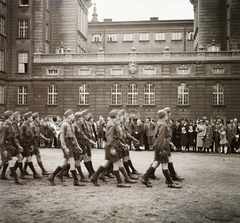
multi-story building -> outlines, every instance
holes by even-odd
[[[91,5],[91,1],[36,0],[32,1],[23,0],[18,2],[28,4],[19,6],[17,1],[9,0],[6,4],[0,3],[7,7],[7,37],[9,37],[7,52],[6,71],[1,73],[1,80],[5,95],[1,109],[25,110],[39,111],[43,115],[62,115],[65,109],[71,108],[76,111],[88,107],[96,119],[100,114],[106,117],[112,108],[124,108],[129,111],[137,111],[143,120],[148,114],[155,117],[158,109],[168,106],[172,109],[173,118],[184,117],[195,118],[205,116],[209,117],[218,116],[229,118],[239,116],[240,100],[237,96],[240,82],[239,73],[240,52],[239,54],[240,34],[240,2],[236,0],[191,0],[195,15],[194,20],[173,20],[161,21],[156,18],[152,18],[148,21],[115,22],[110,19],[106,19],[102,22],[98,22],[95,8],[92,20],[87,24],[87,17],[88,9]]]

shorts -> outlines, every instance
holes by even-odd
[[[12,160],[12,157],[16,155],[14,154],[15,148],[12,146],[8,146],[10,147],[6,148],[7,153],[7,157],[5,157],[2,150],[1,151],[1,158],[2,162],[6,162]]]

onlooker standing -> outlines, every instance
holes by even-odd
[[[197,126],[195,132],[196,130],[196,151],[202,152],[203,144],[203,137],[205,136],[206,132],[206,127],[203,121],[204,120],[200,120]]]
[[[203,145],[205,152],[210,152],[210,147],[211,149],[213,134],[212,127],[213,126],[209,125],[209,121],[207,119],[205,122],[206,128],[204,140],[204,145]]]
[[[189,125],[188,134],[188,149],[190,152],[195,151],[196,141],[196,134],[194,130],[192,125]]]
[[[234,138],[237,133],[237,128],[235,124],[234,123],[233,119],[232,118],[229,122],[229,124],[227,124],[227,130],[226,128],[227,133],[228,147],[228,151],[232,151],[232,143]]]
[[[185,126],[182,126],[182,130],[180,134],[180,143],[182,152],[185,152],[186,151],[187,143],[188,145],[188,140],[186,128]]]

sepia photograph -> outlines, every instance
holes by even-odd
[[[0,219],[0,223],[184,223],[240,223],[240,193],[239,189],[240,169],[240,73],[240,0],[15,0],[0,0]]]

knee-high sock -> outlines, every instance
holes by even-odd
[[[77,174],[76,175],[76,170],[71,170],[72,175],[74,179],[74,181],[78,181]]]
[[[106,170],[103,166],[99,166],[99,167],[95,173],[93,174],[92,178],[96,180],[97,178],[98,180],[99,175]]]
[[[29,166],[34,175],[38,174],[37,173],[34,167],[32,162],[28,162],[28,166]]]
[[[177,175],[176,174],[172,161],[171,163],[168,163],[168,168],[171,175],[173,176]]]
[[[124,167],[128,175],[131,174],[129,167],[129,166],[128,162],[123,162]]]
[[[163,173],[168,183],[169,184],[173,184],[173,182],[171,178],[168,170],[166,169],[167,170],[162,170]]]
[[[4,163],[2,169],[2,171],[1,176],[5,176],[7,168],[8,168],[8,163]]]
[[[130,179],[124,167],[120,167],[119,170],[123,175],[125,179],[126,180],[130,180]]]
[[[85,177],[82,171],[81,166],[76,166],[76,170],[77,169],[81,179],[84,179]]]
[[[148,180],[151,175],[155,170],[155,167],[154,169],[151,165],[147,170],[145,174],[144,173],[143,178],[146,180],[144,181],[148,181]]]
[[[119,173],[119,170],[114,170],[113,172],[117,180],[118,184],[121,184],[122,182],[122,180]]]
[[[132,170],[132,171],[136,171],[136,170],[133,165],[131,160],[129,158],[128,163],[128,164]]]

